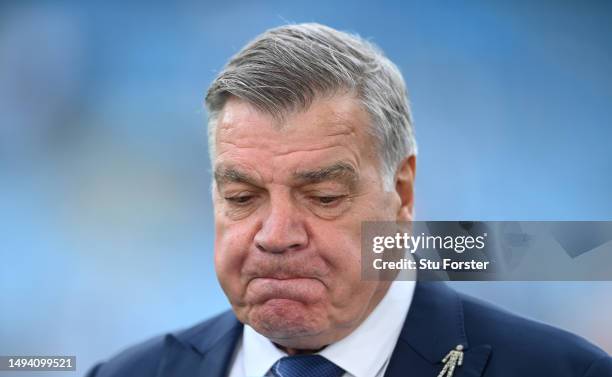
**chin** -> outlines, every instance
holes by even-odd
[[[318,336],[326,330],[327,326],[327,316],[319,309],[311,307],[300,302],[286,299],[272,299],[254,307],[249,311],[246,323],[256,330],[256,331],[282,345],[295,347],[295,345],[288,345],[284,343],[302,342]]]

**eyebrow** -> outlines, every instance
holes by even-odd
[[[303,184],[313,184],[335,180],[343,181],[352,188],[358,182],[358,174],[355,168],[350,163],[339,161],[328,166],[312,170],[298,171],[293,174],[293,178]],[[242,183],[254,186],[260,186],[257,179],[245,172],[233,167],[226,167],[220,166],[215,169],[214,174],[214,178],[217,184],[236,183]]]
[[[358,180],[358,173],[352,165],[346,162],[339,161],[329,166],[312,170],[294,172],[294,178],[307,184],[311,184],[334,180],[338,180],[346,182],[349,186],[353,187]]]
[[[257,179],[244,172],[232,167],[217,167],[214,172],[214,177],[217,184],[232,183],[243,183],[255,186],[257,186]]]

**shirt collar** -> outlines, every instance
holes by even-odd
[[[385,366],[392,353],[404,323],[411,302],[415,287],[415,281],[394,281],[382,300],[361,325],[346,337],[326,347],[319,353],[342,368],[353,377],[365,377],[376,376],[381,369]],[[243,335],[244,366],[245,376],[264,376],[274,363],[287,354],[277,348],[272,342],[249,326],[245,324]],[[365,343],[369,347],[363,347]]]

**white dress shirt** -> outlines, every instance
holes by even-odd
[[[364,322],[346,337],[326,347],[318,353],[334,363],[346,371],[343,377],[383,377],[398,339],[411,303],[415,287],[415,281],[394,281],[381,301]],[[242,337],[238,345],[230,370],[229,377],[259,377],[268,376],[269,369],[281,358],[288,355],[276,347],[272,342],[249,326],[245,325]]]

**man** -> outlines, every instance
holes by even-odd
[[[216,227],[215,262],[217,275],[233,309],[187,330],[145,342],[92,369],[89,376],[178,376],[241,377],[266,376],[368,377],[391,376],[612,376],[611,360],[605,352],[577,337],[545,325],[525,320],[453,291],[441,283],[369,281],[361,280],[360,255],[361,223],[366,220],[412,220],[416,146],[403,78],[396,67],[376,48],[360,38],[317,24],[286,25],[266,32],[235,55],[209,88],[206,100],[209,116],[209,144],[214,173],[213,195]]]

